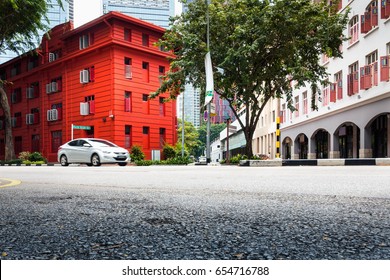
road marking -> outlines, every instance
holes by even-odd
[[[0,178],[0,188],[2,188],[14,186],[21,184],[21,181],[20,180],[16,180],[4,178]],[[3,182],[1,181],[7,181],[10,183],[2,184]]]

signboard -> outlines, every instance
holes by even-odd
[[[73,125],[73,129],[78,129],[87,130],[91,130],[91,126],[83,126]]]
[[[211,117],[216,116],[216,110],[215,112],[216,107],[214,103],[210,103],[210,115]]]

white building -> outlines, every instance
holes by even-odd
[[[348,8],[352,9],[349,14],[350,20],[344,34],[351,38],[342,44],[343,58],[329,59],[323,56],[322,61],[329,73],[328,81],[332,84],[320,88],[320,94],[316,96],[314,101],[318,107],[318,111],[311,109],[311,102],[313,94],[310,87],[295,89],[293,99],[296,111],[290,113],[284,100],[281,104],[282,118],[281,130],[282,148],[282,157],[287,158],[291,155],[293,159],[338,158],[377,158],[390,156],[390,84],[389,69],[390,47],[390,0],[341,0],[340,13],[344,12]]]

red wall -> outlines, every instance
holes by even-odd
[[[163,67],[168,70],[169,64],[166,58],[169,54],[162,52],[153,44],[163,35],[164,29],[118,13],[111,12],[77,29],[71,30],[71,24],[63,24],[53,29],[50,41],[43,38],[39,65],[27,71],[29,57],[17,58],[0,66],[0,74],[5,73],[8,80],[13,82],[13,86],[6,89],[10,104],[13,90],[20,87],[22,92],[21,101],[11,105],[11,115],[21,111],[22,119],[22,126],[13,128],[13,137],[23,141],[17,151],[33,151],[32,135],[39,135],[39,151],[51,161],[56,161],[56,146],[71,140],[71,125],[92,126],[94,131],[73,129],[74,137],[95,137],[107,139],[125,147],[125,126],[131,126],[130,144],[142,146],[147,159],[151,159],[151,150],[161,150],[160,139],[160,131],[165,130],[165,142],[171,145],[176,144],[176,109],[175,102],[165,103],[165,115],[161,115],[159,98],[143,101],[143,95],[155,91],[159,86],[159,69]],[[95,111],[85,116],[80,114],[80,103],[87,101],[86,97],[94,97]],[[47,120],[47,112],[55,104],[62,104],[62,119],[51,121]],[[46,85],[58,77],[62,78],[62,89],[51,94],[46,93]],[[80,71],[94,67],[94,80],[86,83],[80,83]],[[34,108],[38,108],[40,113],[39,123],[26,125],[26,116]],[[27,98],[26,89],[32,82],[39,82],[39,96],[35,98]],[[80,50],[79,37],[87,34],[92,40],[89,46]],[[131,78],[125,78],[125,57],[131,59]],[[125,112],[125,92],[131,92],[131,112]],[[11,78],[11,70],[15,63],[21,63],[21,73]],[[58,52],[61,56],[54,61],[48,62],[49,52]],[[142,46],[142,34],[148,34],[150,47]],[[56,143],[52,136],[54,131],[60,131],[63,137]],[[124,28],[131,30],[131,42],[124,39]],[[4,130],[0,130],[0,148],[4,146]],[[149,66],[149,80],[145,79],[147,70],[143,69],[145,61]],[[143,134],[144,127],[149,127],[149,135]],[[0,159],[4,157],[4,149],[0,149]],[[0,109],[0,119],[3,114]]]

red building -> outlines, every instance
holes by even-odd
[[[73,137],[95,137],[107,139],[127,149],[136,144],[141,146],[148,160],[160,150],[165,143],[172,145],[177,142],[176,129],[176,109],[175,102],[163,102],[165,96],[149,99],[149,93],[155,91],[160,86],[160,77],[170,66],[166,58],[169,54],[160,50],[154,43],[164,34],[164,28],[115,12],[110,12],[74,30],[71,22],[57,26],[51,30],[50,39],[43,37],[39,55],[26,54],[0,65],[0,78],[13,83],[6,90],[11,109],[14,142],[16,155],[22,151],[39,151],[50,161],[56,161],[56,154],[59,146]],[[0,159],[4,159],[4,114],[0,108]]]

